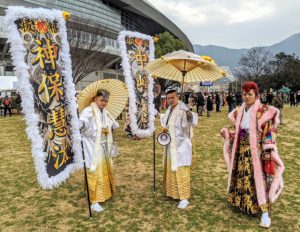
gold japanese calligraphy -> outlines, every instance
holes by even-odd
[[[148,129],[149,118],[148,85],[149,85],[148,80],[149,77],[148,74],[144,69],[149,60],[150,51],[149,46],[149,40],[144,40],[139,38],[131,37],[126,37],[125,41],[127,48],[127,53],[132,72],[134,77],[135,85],[136,98],[137,110],[137,122],[139,129]]]
[[[23,18],[16,21],[15,22],[23,41],[23,43],[28,53],[25,58],[28,65],[29,65],[30,81],[34,90],[35,111],[39,116],[39,125],[40,133],[44,140],[44,151],[48,156],[46,160],[47,164],[47,172],[49,176],[56,176],[66,168],[68,164],[73,163],[73,154],[70,142],[70,116],[67,110],[67,104],[65,100],[64,78],[63,74],[64,66],[60,56],[61,43],[61,39],[58,33],[59,29],[56,21]]]

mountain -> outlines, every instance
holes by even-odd
[[[242,55],[246,54],[250,49],[232,49],[224,47],[212,45],[203,46],[201,45],[194,45],[194,53],[201,55],[206,55],[212,57],[216,61],[218,65],[223,66],[230,66],[232,69],[237,66],[240,59]],[[300,57],[300,33],[297,33],[280,42],[270,46],[266,46],[265,48],[271,51],[272,54],[274,55],[280,52],[284,52],[287,54],[295,54]]]
[[[281,52],[284,52],[288,54],[292,54],[294,53],[298,56],[300,56],[300,33],[297,33],[282,41],[278,43],[271,46],[265,48],[271,49],[269,50],[274,54]]]

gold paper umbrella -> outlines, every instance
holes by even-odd
[[[211,58],[206,56],[202,57],[193,53],[181,50],[179,51],[175,51],[150,62],[147,64],[146,69],[151,72],[152,75],[165,79],[173,80],[182,83],[181,93],[182,92],[184,83],[188,83],[206,81],[215,81],[222,78],[226,73],[219,67],[215,63]]]
[[[106,108],[109,112],[114,118],[114,119],[117,118],[124,109],[126,105],[128,98],[128,90],[124,83],[122,81],[111,79],[105,79],[107,80],[102,80],[94,82],[82,90],[78,96],[78,104],[79,112],[81,112],[84,108],[88,106],[93,102],[97,92],[100,89],[109,92],[109,99],[108,104]]]

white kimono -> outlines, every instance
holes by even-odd
[[[119,127],[119,125],[113,118],[106,109],[100,110],[96,103],[91,103],[91,105],[87,107],[81,112],[79,117],[82,129],[82,137],[85,156],[86,164],[87,168],[91,171],[95,171],[98,164],[102,160],[104,160],[104,153],[103,147],[105,140],[102,139],[106,138],[102,135],[102,128],[108,128],[109,132],[107,138],[107,142],[108,152],[110,152],[112,145],[113,141],[112,134],[112,129],[115,129]]]
[[[192,122],[188,122],[187,115],[186,111],[189,111],[189,108],[183,102],[179,101],[178,105],[173,109],[167,124],[168,115],[170,114],[171,107],[169,107],[165,115],[161,115],[161,123],[162,127],[167,128],[171,137],[171,142],[166,148],[168,153],[171,157],[171,170],[176,171],[178,167],[191,166],[192,160],[192,127],[196,127],[198,123],[198,115],[192,112],[193,118]]]

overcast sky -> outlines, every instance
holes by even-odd
[[[148,0],[170,19],[186,34],[193,44],[210,45],[210,44],[234,48],[249,48],[255,46],[262,46],[271,45],[284,39],[295,33],[300,32],[300,0]]]

